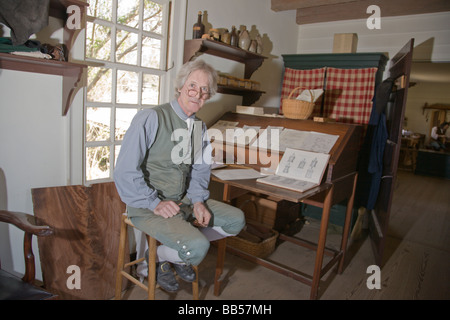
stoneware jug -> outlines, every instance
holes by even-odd
[[[257,50],[255,51],[259,54],[262,54],[263,50],[263,42],[261,37],[259,33],[256,37],[257,46]]]
[[[248,50],[251,41],[250,38],[248,31],[247,32],[245,25],[244,28],[242,32],[240,33],[239,38],[239,47],[244,50]]]

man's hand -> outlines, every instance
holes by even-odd
[[[211,218],[211,214],[204,204],[205,203],[199,202],[195,203],[194,202],[193,211],[199,225],[203,227],[207,227]]]
[[[175,216],[180,211],[180,207],[173,201],[162,201],[155,207],[154,212],[155,214],[161,216],[165,218],[169,218]]]

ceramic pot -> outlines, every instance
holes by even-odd
[[[256,53],[257,49],[257,44],[256,40],[251,40],[250,45],[248,49],[249,53],[250,52]]]
[[[261,36],[259,34],[256,36],[257,48],[256,53],[261,54],[262,54],[263,50],[263,44]]]
[[[240,33],[239,38],[239,43],[238,43],[240,48],[244,50],[248,50],[251,41],[250,38],[248,31],[247,32],[246,27],[244,27],[243,31]]]
[[[231,35],[227,29],[226,29],[222,36],[221,37],[221,41],[225,43],[230,45],[231,43]]]

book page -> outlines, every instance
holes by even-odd
[[[233,180],[252,179],[259,178],[263,176],[262,174],[257,171],[253,169],[215,169],[217,170],[212,170],[211,173],[217,177],[222,180]]]
[[[224,141],[224,140],[226,136],[227,129],[235,129],[238,123],[239,122],[234,122],[222,120],[219,120],[211,127],[207,130],[209,138],[214,140],[215,141]]]
[[[307,137],[309,133],[308,131],[303,131],[285,128],[280,135],[280,139],[278,149],[277,148],[273,148],[273,150],[281,151],[285,151],[286,148],[301,149],[303,142]]]
[[[279,148],[272,147],[273,150],[283,151],[287,148],[303,150],[324,153],[329,153],[339,137],[338,135],[333,135],[322,133],[310,131],[305,131],[290,129],[285,128],[280,135]]]
[[[257,182],[259,182],[279,187],[294,190],[299,192],[303,192],[315,187],[319,185],[318,184],[306,181],[289,178],[277,175],[273,175],[258,179],[257,178]]]
[[[322,153],[329,153],[339,137],[338,135],[333,135],[316,132],[309,132],[308,138],[302,141],[302,145],[300,149],[310,151]]]
[[[254,148],[257,148],[271,150],[271,149],[276,150],[278,149],[280,138],[279,138],[284,128],[282,127],[276,126],[272,126],[268,125],[266,129],[262,130],[261,131],[258,137],[250,146]]]
[[[252,126],[244,125],[243,128],[236,128],[234,132],[231,136],[227,136],[227,142],[233,143],[233,145],[235,141],[237,145],[248,145],[254,142],[256,139],[259,132],[260,128],[259,126]]]
[[[328,154],[312,152],[287,148],[280,162],[274,175],[267,176],[267,177],[257,179],[257,182],[268,184],[301,192],[305,191],[320,185],[322,178],[327,166],[330,155]]]
[[[330,155],[321,153],[298,150],[287,148],[278,166],[275,174],[281,176],[289,178],[311,182],[316,184],[320,184],[322,177],[327,166]]]
[[[245,125],[241,128],[242,127],[237,127],[238,122],[233,122],[220,120],[208,130],[208,135],[210,138],[214,138],[213,141],[220,142],[225,142],[228,144],[235,144],[244,146],[254,142],[257,137],[260,127],[258,126],[251,126]]]

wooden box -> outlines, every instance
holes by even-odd
[[[334,34],[333,51],[333,53],[356,53],[357,49],[357,47],[358,37],[356,33],[337,33],[339,34]]]
[[[273,199],[267,196],[266,198],[251,194],[245,194],[236,199],[236,206],[244,211],[247,222],[255,222],[261,224],[277,231],[286,233],[288,229],[291,229],[291,225],[299,221],[301,214],[301,204],[283,200]]]

